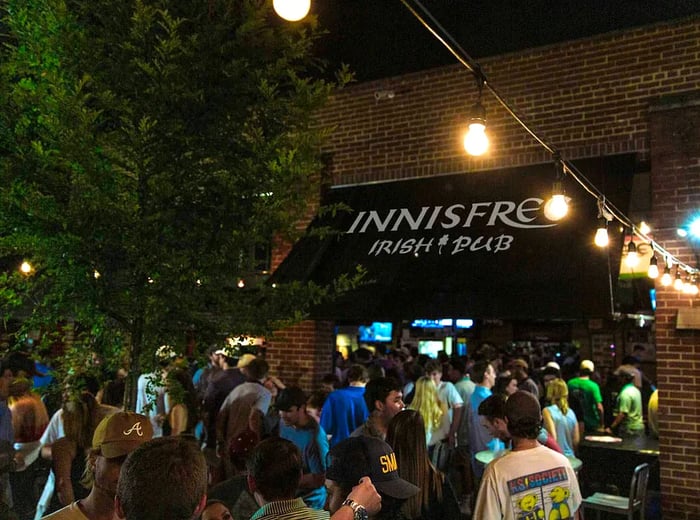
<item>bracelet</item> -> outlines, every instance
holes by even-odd
[[[342,503],[342,506],[346,506],[350,507],[353,511],[353,520],[368,520],[368,514],[364,506],[360,504],[349,498]]]

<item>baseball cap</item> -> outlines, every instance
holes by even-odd
[[[306,397],[302,389],[298,387],[288,387],[281,390],[280,391],[275,401],[275,406],[278,410],[287,411],[293,406],[300,407],[306,403]]]
[[[104,458],[117,458],[128,454],[153,437],[153,430],[150,421],[143,415],[132,412],[117,412],[102,419],[95,431],[93,436],[92,447],[100,450]]]
[[[416,495],[419,491],[418,487],[400,477],[395,455],[391,447],[379,438],[364,436],[346,438],[329,450],[329,461],[326,478],[340,483],[356,485],[362,477],[369,476],[374,486],[379,492],[391,497],[399,499],[406,499]]]
[[[594,363],[590,360],[583,360],[580,365],[580,369],[582,370],[586,369],[592,372],[594,372]]]

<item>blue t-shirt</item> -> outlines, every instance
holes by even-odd
[[[332,436],[330,440],[330,446],[332,447],[350,436],[353,431],[366,421],[369,414],[364,398],[365,387],[348,386],[334,391],[329,394],[322,408],[320,424],[326,433]]]
[[[280,423],[280,437],[288,440],[295,444],[300,450],[302,454],[303,470],[303,474],[324,474],[327,468],[326,463],[329,447],[326,434],[322,427],[318,426],[314,440],[314,430],[311,428],[295,428],[285,425],[282,420]],[[298,495],[303,499],[307,506],[316,509],[323,509],[326,501],[327,494],[325,485],[321,485],[320,487],[312,490],[304,490]]]

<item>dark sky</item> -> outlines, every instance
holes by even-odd
[[[700,0],[422,0],[423,4],[471,57],[477,60],[484,57],[606,32],[617,29],[642,25],[700,14]],[[400,0],[312,0],[312,12],[318,14],[321,25],[330,31],[320,44],[319,53],[336,65],[341,62],[350,64],[360,81],[382,78],[441,65],[456,63],[455,58],[417,21]]]

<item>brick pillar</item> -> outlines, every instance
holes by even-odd
[[[679,308],[700,306],[700,298],[683,295],[674,289],[657,285],[656,340],[659,395],[660,456],[662,503],[664,517],[687,520],[700,518],[700,502],[697,498],[697,490],[700,485],[700,330],[676,330],[676,319]],[[700,207],[700,91],[689,95],[663,98],[653,106],[650,115],[652,205],[652,223],[657,241],[683,261],[693,266],[698,266],[696,254],[690,241],[676,237],[675,228],[685,223]],[[700,243],[695,241],[695,248],[700,252]]]
[[[271,367],[271,373],[277,376],[287,385],[297,385],[308,392],[315,389],[319,384],[321,378],[332,370],[332,354],[335,349],[334,338],[334,322],[320,321],[306,321],[280,331],[276,331],[274,339],[269,342],[267,349],[267,359]]]

